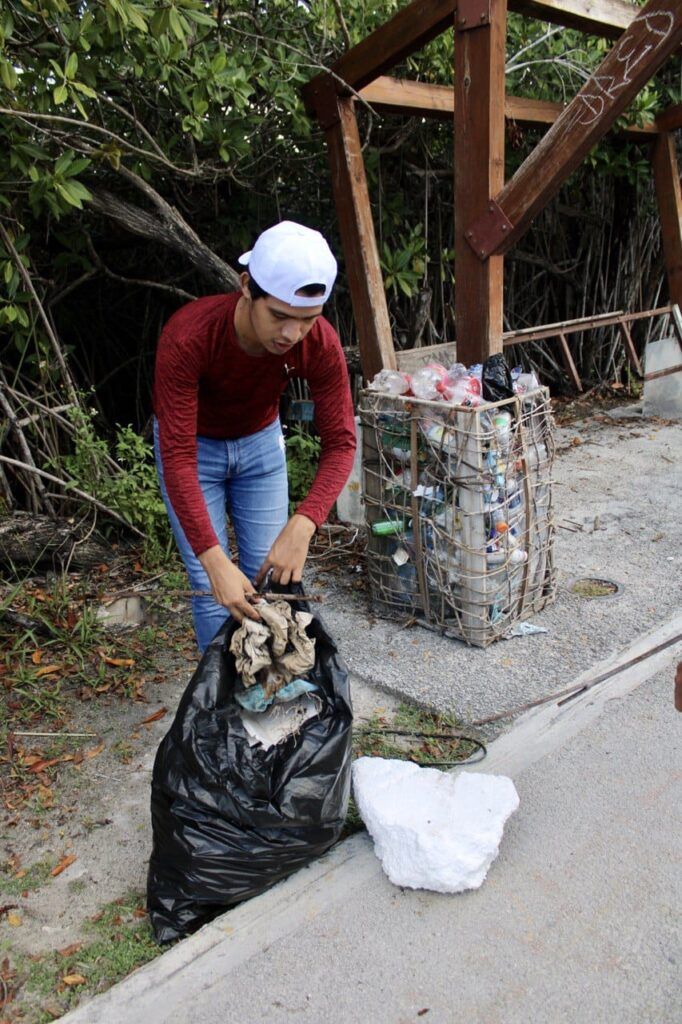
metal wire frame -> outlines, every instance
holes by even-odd
[[[373,606],[377,614],[394,619],[412,618],[473,645],[484,647],[505,634],[514,623],[538,611],[556,596],[556,579],[553,555],[554,530],[551,472],[555,453],[548,390],[541,388],[526,395],[473,408],[392,396],[366,390],[361,393],[359,410],[363,428],[363,482],[368,532],[367,563]]]

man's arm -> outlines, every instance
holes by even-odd
[[[276,539],[257,577],[257,585],[264,578],[269,569],[273,570],[273,580],[284,584],[300,581],[312,537],[316,530],[326,519],[351,471],[357,442],[353,407],[345,358],[338,338],[330,325],[326,325],[327,335],[324,348],[307,376],[315,406],[315,423],[321,439],[321,454],[317,472],[309,493]]]

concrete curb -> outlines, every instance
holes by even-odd
[[[350,895],[357,888],[368,883],[388,885],[366,833],[349,838],[317,861],[265,893],[228,912],[114,986],[109,991],[58,1019],[63,1024],[169,1024],[174,1020],[174,1008],[190,987],[206,989],[281,937],[291,934]],[[515,777],[542,758],[564,746],[567,742],[600,716],[609,700],[623,697],[671,663],[682,649],[682,641],[622,671],[565,704],[550,703],[525,714],[510,731],[491,744],[487,759],[477,771],[505,773]],[[590,679],[624,665],[648,650],[682,635],[682,613],[641,637],[624,650],[593,666],[574,681],[576,685],[588,683]]]

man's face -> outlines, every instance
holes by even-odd
[[[249,317],[253,338],[267,352],[280,355],[285,354],[301,341],[311,329],[323,310],[323,305],[308,307],[298,307],[292,306],[272,296],[267,296],[256,300],[249,299]]]

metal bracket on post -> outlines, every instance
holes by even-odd
[[[489,199],[487,211],[480,218],[465,231],[465,238],[472,249],[482,262],[486,260],[497,248],[513,228],[512,224],[494,199]]]
[[[467,31],[487,25],[491,24],[491,0],[458,0],[455,22],[455,28],[459,31]]]

